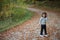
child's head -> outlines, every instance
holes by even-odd
[[[42,17],[46,18],[47,17],[47,13],[45,12],[43,12],[42,15]]]

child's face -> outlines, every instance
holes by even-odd
[[[44,17],[47,15],[43,14],[43,18]]]

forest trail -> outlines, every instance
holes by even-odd
[[[41,38],[40,35],[40,29],[39,20],[41,16],[41,13],[45,11],[39,9],[33,8],[26,8],[29,10],[34,12],[34,13],[33,17],[29,20],[20,25],[18,25],[15,27],[6,31],[6,32],[0,34],[0,40],[60,40],[60,16],[58,16],[59,14],[52,12],[46,11],[48,14],[48,18],[47,27],[47,31],[49,35],[49,37],[45,37]]]

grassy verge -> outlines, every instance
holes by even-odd
[[[59,4],[60,6],[60,1],[53,1],[55,2],[51,1],[37,1],[36,4],[33,4],[33,7],[38,8],[45,10],[53,11],[56,12],[60,12],[60,8]],[[31,5],[32,5],[32,4],[31,3]]]
[[[0,21],[0,32],[2,32],[15,26],[21,24],[32,17],[33,13],[32,15],[33,12],[29,11],[29,10],[21,8],[13,8],[12,13],[12,17],[10,17],[4,20]]]
[[[60,8],[53,8],[46,6],[42,6],[34,5],[30,5],[32,6],[28,6],[32,8],[37,8],[42,10],[51,11],[55,12],[60,13]]]
[[[39,4],[37,6],[42,9],[55,11],[56,12],[60,12],[60,5],[59,7],[60,3],[59,1],[55,2],[56,1],[52,2],[54,1],[47,1],[49,2],[44,1],[42,2],[38,3],[40,2],[36,3]]]

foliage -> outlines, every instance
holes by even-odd
[[[58,0],[30,0],[26,1],[27,3],[32,4],[33,4],[33,3],[39,6],[46,6],[56,8],[54,7],[60,8],[60,1]]]
[[[10,17],[12,13],[10,12],[15,10],[12,9],[17,6],[21,7],[25,7],[25,5],[23,1],[25,0],[1,0],[0,3],[0,20],[5,20],[5,19]],[[22,14],[21,13],[21,15],[22,15]]]
[[[18,8],[14,7],[12,12],[11,17],[7,18],[8,19],[2,20],[0,22],[0,32],[2,32],[8,29],[20,24],[26,21],[26,20],[31,18],[32,16],[32,12],[29,11],[29,10],[22,8]]]
[[[26,9],[26,4],[25,6],[24,0],[2,0],[4,1],[0,1],[0,5],[1,3],[0,8],[1,8],[0,11],[0,32],[1,32],[13,27],[22,23],[28,19],[30,19],[32,15],[31,13],[33,12],[30,12],[30,11]]]

